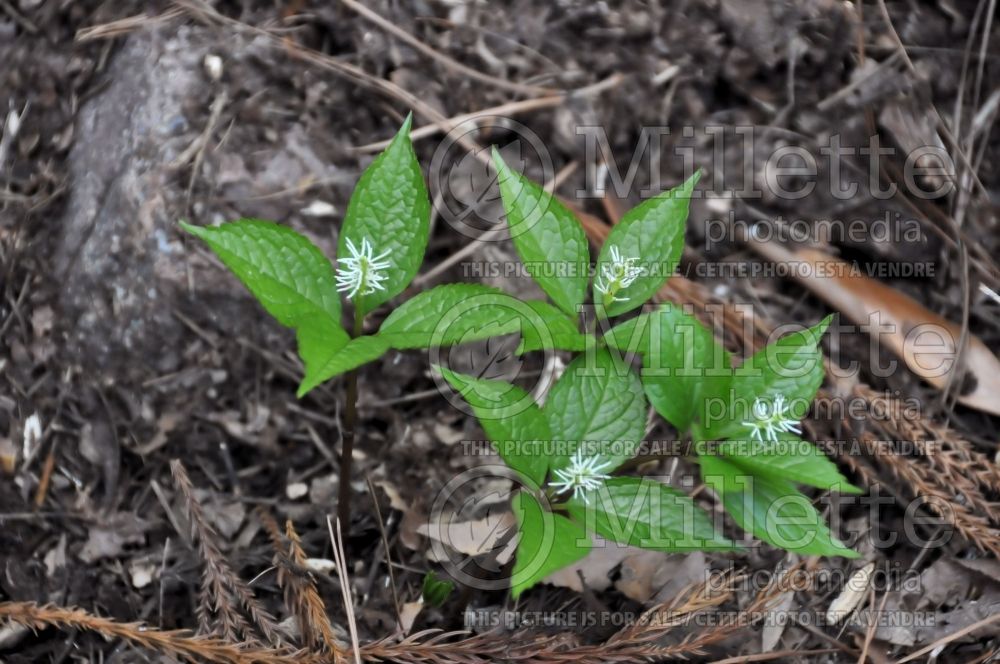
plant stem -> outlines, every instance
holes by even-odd
[[[356,436],[357,417],[358,381],[358,370],[352,370],[346,374],[346,391],[342,435],[342,447],[340,461],[337,513],[341,526],[345,532],[349,531],[351,522],[350,517],[352,455]],[[355,306],[354,323],[352,339],[362,335],[363,329],[363,315],[359,306]]]

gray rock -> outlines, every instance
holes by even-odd
[[[61,295],[62,323],[69,353],[85,367],[120,372],[139,359],[141,365],[163,372],[173,369],[177,356],[161,351],[176,344],[181,330],[168,302],[178,280],[161,273],[165,261],[175,261],[180,248],[175,231],[180,192],[172,189],[170,164],[192,140],[183,108],[187,99],[208,94],[200,66],[207,40],[198,43],[191,29],[182,28],[170,34],[154,31],[133,34],[112,62],[106,75],[110,83],[104,91],[89,100],[80,110],[75,143],[69,156],[70,190],[54,264],[64,288]]]
[[[245,290],[196,240],[184,238],[177,221],[186,218],[201,225],[247,216],[272,219],[293,225],[304,202],[292,195],[274,196],[274,192],[294,192],[306,182],[352,183],[357,173],[338,171],[331,163],[328,145],[307,134],[296,116],[269,117],[263,138],[240,113],[273,103],[259,98],[248,107],[241,100],[272,87],[261,59],[261,45],[234,37],[227,47],[223,81],[211,81],[202,66],[205,56],[218,46],[218,34],[207,27],[172,26],[133,33],[104,74],[109,84],[81,107],[74,144],[69,156],[70,194],[60,229],[54,265],[63,288],[57,329],[63,334],[68,360],[92,372],[122,380],[142,380],[179,369],[187,343],[193,338],[173,311],[180,310],[210,331],[230,336],[252,329],[277,330],[277,324],[258,325],[268,317]],[[191,168],[189,148],[205,129],[213,101],[224,91],[228,100],[207,146],[189,207],[187,191]],[[308,233],[325,253],[334,254],[334,225],[329,223],[324,234]]]

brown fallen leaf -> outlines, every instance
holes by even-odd
[[[407,602],[403,604],[400,610],[399,620],[401,629],[403,634],[409,634],[416,619],[423,608],[424,603],[421,599],[417,601]]]
[[[622,561],[619,578],[615,583],[615,588],[629,598],[644,603],[649,601],[657,590],[656,580],[659,570],[663,567],[669,555],[661,552],[644,550],[636,554],[629,556]]]
[[[718,583],[718,577],[711,577],[711,568],[703,551],[694,551],[685,554],[671,554],[666,562],[658,571],[653,583],[659,588],[650,602],[657,603],[669,601],[679,595],[683,590],[696,584]]]
[[[89,565],[99,560],[118,557],[122,555],[126,546],[144,544],[146,540],[146,533],[150,528],[150,523],[140,518],[135,514],[130,512],[118,512],[109,516],[106,520],[90,525],[88,532],[88,539],[76,556],[83,562]]]
[[[647,605],[656,604],[675,596],[686,587],[693,584],[704,583],[710,578],[710,568],[703,553],[699,551],[683,554],[669,553],[647,550],[639,550],[623,559],[614,588],[631,599]]]
[[[447,515],[442,515],[438,522],[427,521],[417,528],[418,533],[444,545],[464,555],[473,556],[495,553],[498,564],[506,564],[512,557],[516,548],[517,538],[506,539],[510,530],[516,528],[516,521],[513,513],[506,511],[499,512],[495,511],[490,513],[484,518],[467,521],[457,521]],[[439,562],[448,559],[432,548],[428,555]]]
[[[814,249],[804,248],[792,251],[775,243],[748,238],[748,245],[769,260],[789,266],[789,274],[810,291],[836,309],[855,324],[869,326],[879,335],[879,339],[916,374],[938,389],[945,389],[954,370],[956,350],[961,336],[961,328],[928,309],[912,298],[876,280],[860,274],[851,264]],[[964,363],[975,385],[963,392],[959,386],[958,402],[968,407],[1000,416],[1000,361],[979,338],[969,333]]]
[[[411,506],[402,496],[396,486],[386,481],[379,481],[374,484],[381,488],[389,498],[391,508],[400,511],[403,515],[400,525],[400,541],[408,548],[412,550],[421,550],[421,537],[419,533],[420,527],[428,522],[425,514],[415,506]]]
[[[761,635],[761,653],[769,653],[774,651],[780,641],[788,622],[784,617],[788,615],[794,603],[796,593],[789,591],[779,595],[774,604],[768,609]]]
[[[582,593],[584,589],[581,576],[588,589],[597,591],[604,590],[611,586],[610,574],[624,559],[642,553],[642,549],[605,540],[595,535],[593,539],[593,546],[584,558],[549,575],[542,581],[558,587],[563,587]]]
[[[826,618],[828,624],[837,624],[852,613],[866,596],[875,564],[870,562],[855,572],[848,580],[840,594],[835,598],[828,608]]]

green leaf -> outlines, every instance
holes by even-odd
[[[318,374],[352,341],[346,331],[339,327],[334,327],[320,316],[314,319],[301,321],[296,330],[296,336],[298,348],[298,353],[303,362],[305,369],[304,383],[312,376]],[[301,383],[296,395],[301,398],[305,393]]]
[[[863,493],[864,491],[850,484],[830,459],[814,445],[790,433],[781,433],[778,440],[732,440],[719,443],[718,452],[734,464],[751,474],[774,480],[784,480],[828,490],[835,490],[845,493]]]
[[[379,336],[387,341],[393,348],[402,349],[440,347],[469,342],[517,332],[521,327],[523,318],[534,313],[526,304],[501,290],[477,284],[449,284],[436,287],[418,294],[405,302],[388,316],[379,330]]]
[[[814,327],[789,334],[760,350],[737,368],[734,374],[734,386],[740,390],[758,396],[784,395],[787,400],[799,402],[800,416],[804,414],[822,383],[824,375],[822,356],[818,344],[833,317],[828,316]]]
[[[718,457],[705,455],[698,457],[703,481],[719,495],[726,510],[743,530],[772,545],[803,555],[823,555],[856,558],[858,554],[833,537],[820,515],[805,496],[796,490],[790,482],[779,479],[768,479],[750,475],[729,461]]]
[[[684,235],[691,194],[700,177],[700,170],[681,185],[643,202],[625,214],[619,223],[612,228],[601,250],[596,268],[594,303],[604,305],[607,317],[613,317],[640,307],[652,296],[675,271],[684,248]],[[629,285],[613,293],[616,300],[612,300],[612,295],[599,292],[595,286],[604,273],[604,269],[612,264],[611,247],[617,248],[623,258],[636,258],[635,266],[643,269],[644,273]]]
[[[589,277],[589,254],[587,238],[577,218],[553,196],[535,183],[508,168],[498,151],[494,148],[493,157],[498,174],[499,187],[513,242],[528,272],[558,307],[571,316],[577,316],[579,306],[583,303]]]
[[[549,349],[582,350],[588,338],[577,330],[575,321],[547,302],[535,301],[524,302],[500,290],[477,284],[450,284],[439,286],[414,296],[392,312],[382,324],[379,335],[394,348],[401,349],[443,347],[520,332],[523,338],[518,353],[545,348]]]
[[[753,404],[758,399],[772,401],[779,395],[783,396],[788,406],[788,419],[798,420],[803,418],[825,377],[822,353],[817,343],[833,318],[829,316],[814,327],[790,334],[760,350],[735,369],[727,398],[728,404],[725,415],[707,423],[705,439],[746,438],[751,430],[742,422],[751,420]]]
[[[297,396],[301,398],[318,385],[335,376],[345,373],[379,358],[389,349],[388,343],[376,336],[363,336],[348,340],[346,345],[330,353],[321,361],[307,366],[306,374],[297,390]]]
[[[515,599],[524,591],[552,573],[585,557],[592,545],[591,541],[583,527],[560,515],[545,511],[534,497],[522,491],[517,493],[512,500],[512,508],[519,526],[519,538],[516,559],[511,578],[512,594]]]
[[[271,222],[256,220],[242,220],[213,227],[200,227],[181,222],[183,228],[204,241],[251,292],[266,310],[283,325],[296,329],[300,356],[305,364],[307,374],[320,372],[322,366],[348,343],[349,337],[340,324],[341,309],[334,274],[329,262],[319,249],[303,236],[290,229]]]
[[[670,552],[701,550],[732,550],[737,547],[734,543],[717,533],[709,517],[686,495],[655,480],[632,477],[617,477],[606,480],[599,489],[587,493],[586,499],[574,498],[568,502],[568,509],[573,519],[606,539],[647,549]]]
[[[729,353],[715,341],[714,335],[695,318],[676,305],[666,304],[656,311],[638,316],[615,327],[605,335],[608,345],[630,353],[641,353],[644,367],[640,373],[643,388],[653,408],[681,432],[688,431],[693,421],[707,419],[705,400],[722,394],[731,374]]]
[[[432,607],[440,607],[448,598],[455,588],[455,584],[452,581],[438,577],[433,571],[428,571],[423,580],[421,598],[423,602]]]
[[[522,325],[521,332],[522,340],[516,351],[518,355],[531,351],[556,349],[577,352],[584,350],[594,338],[579,331],[575,320],[547,302],[534,300],[523,302],[534,312],[535,316],[526,318]]]
[[[363,315],[400,293],[412,280],[422,263],[429,235],[430,204],[422,173],[409,136],[412,117],[409,115],[390,145],[373,161],[360,178],[351,196],[339,238],[338,257],[341,261],[352,256],[347,249],[348,238],[358,248],[367,237],[376,255],[388,250],[389,267],[384,270],[384,290],[377,290],[367,295],[357,294],[355,303]]]
[[[566,466],[579,446],[585,445],[585,456],[599,456],[608,467],[602,472],[610,472],[632,457],[644,437],[647,406],[639,378],[628,365],[615,360],[606,349],[594,349],[575,358],[549,392],[543,411],[549,423],[553,439],[563,444],[553,457],[551,467],[557,469]]]
[[[329,262],[319,249],[303,236],[288,228],[268,221],[246,219],[213,227],[201,227],[181,222],[181,226],[187,231],[205,241],[222,261],[253,294],[267,311],[283,325],[293,327],[303,319],[320,313],[340,324],[340,303],[333,272]]]
[[[484,431],[505,463],[536,487],[543,483],[548,466],[548,458],[543,447],[551,440],[550,429],[544,416],[529,394],[517,386],[502,381],[477,379],[439,366],[437,370],[452,388],[456,390],[471,407]]]

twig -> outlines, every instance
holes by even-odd
[[[356,437],[358,401],[358,369],[349,371],[346,377],[346,388],[339,475],[337,514],[339,522],[344,523],[346,528],[350,530],[351,518],[350,506],[351,498],[351,482],[353,454],[353,449]],[[352,338],[360,337],[363,332],[363,317],[362,310],[356,302]]]
[[[882,613],[885,607],[887,601],[890,595],[889,591],[884,592],[882,600],[879,604],[870,626],[866,631],[861,653],[856,664],[865,664],[871,643],[874,637],[878,624],[878,618]],[[872,598],[872,603],[874,602],[874,598]]]
[[[356,66],[343,62],[324,53],[305,47],[271,31],[250,25],[223,15],[203,0],[174,0],[175,4],[201,20],[223,24],[254,35],[264,37],[273,48],[281,50],[291,56],[321,67],[351,82],[398,100],[427,122],[447,124],[448,118],[417,95],[388,80],[373,76]],[[568,93],[600,91],[616,85],[621,81],[621,76],[613,76],[599,83],[576,90],[572,90]],[[464,136],[457,139],[460,144],[474,154],[480,151],[475,142]],[[484,154],[482,158],[488,160],[490,155]]]
[[[464,123],[484,118],[499,116],[506,117],[530,111],[559,106],[565,101],[566,97],[560,94],[507,103],[473,112],[453,116],[440,121],[429,123],[413,130],[410,135],[412,141],[416,142],[421,139],[429,137],[441,132],[447,132]],[[351,148],[353,152],[361,154],[379,152],[385,149],[391,142],[391,138]]]
[[[190,202],[194,186],[200,171],[204,156],[213,132],[228,98],[227,92],[223,90],[217,94],[212,103],[208,121],[202,133],[171,165],[172,168],[178,168],[184,165],[193,157],[193,163],[186,191],[186,207],[190,208]]]
[[[324,53],[300,45],[274,32],[253,26],[221,14],[213,7],[203,0],[175,0],[175,4],[204,21],[209,21],[229,26],[256,36],[264,37],[270,46],[291,56],[316,65],[352,82],[398,100],[421,116],[431,121],[444,121],[446,117],[421,98],[390,81],[373,76],[356,66],[343,62]],[[469,141],[460,139],[460,143],[468,147],[473,147]]]
[[[315,654],[278,649],[258,648],[251,645],[227,642],[214,637],[194,636],[187,630],[161,631],[138,622],[121,623],[91,614],[81,609],[56,607],[51,605],[39,605],[29,602],[0,602],[0,618],[38,630],[49,627],[96,632],[108,638],[119,638],[139,647],[161,653],[169,654],[193,663],[208,662],[228,664],[317,664],[323,660]]]
[[[202,631],[211,632],[212,615],[221,619],[223,634],[227,640],[234,640],[239,632],[250,640],[257,640],[252,630],[235,605],[234,600],[247,611],[254,624],[269,643],[277,643],[277,626],[273,618],[259,603],[222,554],[216,542],[218,537],[207,521],[201,506],[194,495],[194,490],[189,478],[180,461],[175,459],[170,464],[174,481],[186,504],[193,539],[197,540],[200,555],[205,566],[203,573],[201,600],[198,613]]]
[[[320,645],[325,651],[339,656],[341,649],[334,636],[333,627],[326,612],[326,608],[318,591],[310,573],[306,570],[306,580],[300,592],[300,612],[303,618],[300,622],[306,626],[312,635],[313,647]],[[295,530],[291,520],[286,520],[286,536],[289,541],[289,557],[299,567],[308,570],[307,559],[298,534]],[[315,643],[315,635],[318,631],[322,643]]]
[[[996,7],[996,0],[989,0],[980,47],[979,60],[975,78],[972,107],[978,106],[981,95],[983,79],[985,68],[985,57],[994,25],[994,19]],[[970,134],[970,142],[972,137]]]
[[[158,588],[158,609],[159,629],[163,628],[165,590],[165,584],[164,582],[169,551],[170,543],[170,538],[168,535],[165,539],[161,560]]]
[[[390,588],[394,606],[396,613],[397,621],[401,626],[401,606],[397,592],[394,570],[392,564],[388,539],[379,505],[375,488],[370,476],[366,474],[366,481],[373,503],[376,517],[382,541],[386,561],[386,565],[390,583]]]
[[[16,22],[26,31],[32,35],[37,34],[39,30],[37,26],[29,19],[16,10],[7,0],[0,0],[0,9],[2,9]]]
[[[556,90],[550,88],[546,88],[509,81],[505,79],[488,75],[465,65],[444,54],[432,48],[401,28],[387,20],[380,15],[354,0],[340,0],[344,5],[387,32],[408,44],[413,48],[465,76],[494,86],[514,92],[531,95],[550,94]]]
[[[718,660],[714,660],[709,664],[749,664],[755,662],[771,661],[777,659],[827,654],[839,652],[836,648],[825,648],[824,649],[802,650],[792,650],[776,651],[751,655],[730,657],[725,659]]]
[[[347,615],[349,632],[355,657],[355,664],[361,664],[362,660],[350,582],[349,573],[346,562],[346,556],[343,546],[343,539],[339,519],[336,526],[336,535],[330,518],[328,515],[327,523],[332,545],[335,565],[339,580],[345,609]]]
[[[876,66],[868,73],[859,77],[828,96],[816,104],[816,109],[822,112],[826,112],[846,98],[850,96],[853,92],[867,83],[884,70],[894,65],[900,57],[900,53],[898,50],[893,52],[890,56]]]
[[[414,129],[411,133],[411,140],[416,141],[443,132],[449,131],[464,123],[484,118],[499,116],[506,117],[535,110],[559,106],[564,103],[569,96],[579,97],[597,94],[618,87],[625,77],[617,73],[592,85],[580,88],[568,93],[511,102],[455,116]],[[387,139],[352,148],[356,153],[369,153],[383,151],[392,140]]]
[[[335,639],[333,627],[327,614],[325,605],[317,590],[315,583],[307,565],[307,558],[301,546],[301,541],[290,520],[286,522],[284,539],[274,518],[266,508],[261,507],[256,511],[270,537],[275,553],[275,563],[278,569],[278,584],[285,592],[285,602],[287,607],[296,617],[302,637],[302,644],[312,650],[320,649],[336,656],[342,649]]]
[[[672,600],[649,609],[632,624],[624,628],[602,643],[577,645],[568,642],[565,635],[528,635],[521,633],[503,639],[492,633],[473,635],[427,630],[402,639],[394,637],[359,646],[342,537],[328,516],[328,525],[353,643],[355,661],[392,661],[402,664],[486,664],[500,660],[536,664],[603,664],[610,661],[635,664],[705,655],[707,647],[729,636],[733,629],[748,626],[761,616],[779,595],[793,588],[785,579],[778,580],[759,592],[733,623],[729,621],[689,634],[678,642],[664,644],[664,638],[675,628],[688,624],[694,614],[719,607],[733,597],[732,583],[720,589],[706,583],[686,588]],[[231,664],[315,664],[331,662],[331,654],[255,647],[251,645],[227,643],[213,637],[193,637],[186,631],[165,632],[137,623],[119,623],[92,615],[83,610],[40,607],[31,603],[9,602],[0,604],[0,617],[38,629],[49,626],[93,631],[110,638],[123,638],[138,646],[191,661]],[[336,650],[332,655],[333,662],[340,661],[341,653]]]
[[[939,639],[925,647],[897,661],[896,664],[904,664],[924,656],[925,655],[982,627],[1000,621],[1000,613],[994,613],[994,614],[956,631]]]
[[[50,483],[55,464],[55,444],[50,449],[44,463],[35,496],[34,501],[34,505],[36,509],[41,508],[44,504]]]
[[[136,15],[85,28],[78,30],[74,38],[74,42],[81,43],[97,40],[116,38],[130,33],[136,30],[175,19],[182,15],[183,11],[177,8],[172,8],[158,15],[150,15],[144,12]]]

